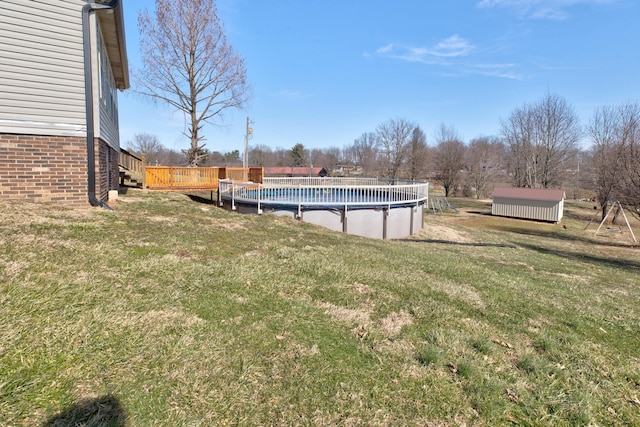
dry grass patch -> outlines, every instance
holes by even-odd
[[[433,217],[428,217],[429,221],[425,222],[422,230],[411,237],[411,239],[420,239],[439,240],[463,243],[472,243],[473,241],[467,233],[461,230],[452,227],[446,224],[441,224],[439,217],[435,222]]]
[[[366,310],[352,309],[338,306],[325,302],[316,302],[314,305],[318,308],[324,311],[324,313],[329,315],[341,322],[358,325],[367,326],[371,322],[370,317],[371,312]]]
[[[0,372],[0,425],[37,425],[111,395],[132,425],[461,425],[639,425],[640,377],[638,324],[640,301],[637,249],[589,236],[576,213],[562,227],[488,217],[470,212],[484,210],[475,200],[467,209],[461,201],[452,201],[463,213],[426,216],[427,227],[417,238],[426,242],[380,241],[344,235],[279,217],[236,215],[182,195],[132,191],[122,197],[112,213],[97,209],[53,211],[43,206],[0,203]],[[504,243],[512,247],[478,247],[477,242]],[[467,243],[444,244],[427,240]]]
[[[386,337],[394,337],[399,334],[404,327],[409,326],[413,324],[413,316],[405,311],[395,312],[391,313],[379,321],[379,327],[380,329]]]

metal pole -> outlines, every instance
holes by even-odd
[[[248,168],[248,142],[251,136],[253,131],[251,127],[250,126],[253,122],[251,121],[249,117],[247,117],[246,122],[246,129],[244,145],[243,166],[244,170]]]
[[[247,165],[248,141],[248,135],[249,121],[249,117],[247,117],[246,128],[244,145],[243,162],[243,168],[247,169]]]

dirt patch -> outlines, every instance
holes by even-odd
[[[428,222],[427,219],[421,231],[413,236],[411,238],[420,239],[438,240],[464,243],[470,243],[473,241],[464,231],[456,230],[446,225]]]

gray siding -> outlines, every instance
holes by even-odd
[[[96,135],[104,140],[113,148],[119,151],[120,147],[119,134],[119,130],[117,116],[112,115],[112,114],[103,103],[100,103],[99,123],[97,124]]]
[[[563,201],[549,201],[531,200],[507,198],[498,197],[494,196],[492,204],[492,215],[518,218],[538,220],[554,222],[558,222],[562,219],[563,209]]]
[[[32,134],[81,136],[85,134],[84,87],[81,11],[84,2],[80,0],[60,0],[47,2],[34,0],[1,0],[0,5],[0,88],[0,132]]]
[[[94,81],[94,92],[98,101],[98,111],[96,115],[96,137],[101,138],[117,151],[120,149],[119,140],[118,112],[117,101],[117,91],[116,86],[107,52],[101,35],[97,37],[98,43],[97,58],[92,64],[96,70]]]

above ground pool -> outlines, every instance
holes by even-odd
[[[324,178],[307,177],[303,178],[264,178],[264,183],[240,182],[221,180],[219,184],[219,204],[225,208],[242,213],[269,213],[288,216],[337,231],[373,238],[394,239],[406,237],[422,229],[423,219],[423,208],[428,198],[428,183],[370,178]]]

